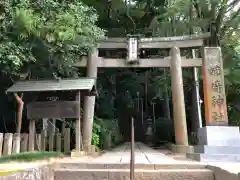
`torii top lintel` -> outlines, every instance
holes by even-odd
[[[198,48],[204,46],[204,39],[210,38],[210,33],[204,33],[202,34],[170,37],[140,38],[133,37],[127,38],[112,38],[104,40],[99,44],[98,49],[128,49],[128,57],[124,59],[116,58],[106,58],[100,57],[95,53],[89,57],[96,60],[91,60],[92,63],[96,63],[97,67],[112,68],[133,68],[170,67],[170,61],[171,57],[155,58],[139,58],[138,53],[139,49],[169,49],[173,47],[184,48]],[[202,66],[202,58],[190,58],[182,57],[182,61],[181,66],[184,67],[197,67]],[[80,61],[75,64],[78,67],[87,67],[90,62],[86,57],[82,57]]]
[[[142,38],[137,39],[139,44],[138,43],[139,48],[158,48],[156,49],[163,48],[171,48],[172,46],[176,46],[180,48],[187,47],[198,47],[203,46],[203,40],[208,38],[210,37],[210,33],[201,33],[203,34],[187,35],[183,36],[165,37]],[[128,39],[130,38],[111,38],[104,40],[100,43],[98,48],[101,49],[113,49],[124,48],[128,48]]]

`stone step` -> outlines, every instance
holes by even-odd
[[[57,163],[59,164],[55,164],[54,167],[56,169],[92,169],[128,169],[130,168],[130,164],[128,163],[115,163],[117,164],[109,163],[103,163],[99,164],[95,163]],[[163,164],[135,164],[135,169],[145,169],[149,170],[160,169],[204,169],[205,167],[205,165],[197,163],[175,163],[177,164],[169,163],[170,164],[165,163]]]
[[[239,154],[240,156],[240,146],[213,146],[203,145],[205,146],[198,145],[200,146],[195,146],[194,148],[194,152],[197,153],[214,154]]]
[[[185,179],[194,180],[214,180],[214,175],[212,171],[207,169],[172,169],[166,170],[168,169],[154,170],[142,170],[138,169],[140,170],[135,170],[134,176],[135,178],[133,179],[142,180],[187,180]],[[71,169],[57,169],[54,173],[54,180],[84,180],[88,179],[95,180],[129,180],[130,171],[125,169],[89,169],[91,170],[85,169],[81,170]]]
[[[221,126],[205,126],[207,127],[199,128],[198,131],[198,141],[199,145],[221,146],[232,146],[232,145],[236,146],[240,146],[240,140],[239,127]]]
[[[217,146],[240,146],[240,136],[238,137],[229,137],[229,139],[224,138],[226,139],[224,139],[220,137],[211,137],[211,140],[209,137],[208,142],[202,143],[198,143],[201,145]]]
[[[229,162],[240,163],[240,154],[210,154],[194,153],[188,153],[187,156],[189,158],[197,161],[204,162]]]

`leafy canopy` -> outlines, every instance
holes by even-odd
[[[9,73],[18,74],[25,65],[30,66],[32,71],[32,75],[36,77],[61,76],[71,76],[75,74],[76,70],[73,65],[78,60],[80,56],[91,50],[104,35],[104,31],[95,25],[98,18],[97,14],[93,8],[87,6],[76,0],[71,1],[51,0],[43,0],[39,1],[31,0],[2,0],[0,4],[1,13],[0,18],[0,67],[2,71]]]

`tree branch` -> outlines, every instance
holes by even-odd
[[[216,16],[217,7],[218,3],[214,2],[210,5],[212,5],[211,8],[210,16],[212,17],[212,20],[215,20]]]
[[[238,17],[238,16],[240,13],[240,7],[236,12],[231,18],[231,19],[227,21],[224,26],[221,28],[221,33],[220,31],[221,36],[225,34],[226,30],[228,29],[228,24],[227,26],[228,23],[227,22],[232,21],[237,17]]]
[[[17,93],[13,93],[13,94],[18,105],[17,116],[17,122],[16,133],[21,133],[22,121],[22,117],[24,104],[23,97],[24,94],[22,93],[21,92],[20,97]],[[20,74],[19,75],[22,80],[27,78],[28,76],[30,79],[31,72],[29,66],[27,69],[27,72]],[[9,76],[13,84],[14,83],[15,83],[14,79],[10,76],[12,75]]]
[[[139,23],[139,24],[142,23],[144,24],[145,27],[147,22],[147,28],[152,21],[155,16],[155,13],[152,7],[153,3],[153,1],[149,0],[148,0],[146,5],[144,9],[144,13],[145,12],[143,16],[140,18]]]
[[[193,0],[193,5],[196,10],[197,16],[199,18],[201,18],[201,13],[199,5],[197,1],[198,0]]]
[[[228,0],[223,0],[222,5],[221,3],[221,8],[220,8],[218,16],[216,18],[216,32],[219,33],[219,30],[221,26],[223,19],[224,15],[226,12],[227,8]]]
[[[14,93],[14,96],[18,104],[24,104],[23,99],[22,101],[23,97],[23,93],[22,92],[20,96],[16,93]]]
[[[12,75],[9,76],[11,81],[13,82],[11,83],[15,83],[15,82],[11,76]]]
[[[18,104],[17,118],[17,122],[16,133],[21,133],[22,120],[22,116],[24,103],[22,99],[23,98],[23,94],[22,92],[20,96],[16,93],[14,93],[14,96]]]
[[[240,2],[240,0],[233,0],[228,6],[226,12],[228,12],[232,10],[235,6],[236,5]]]

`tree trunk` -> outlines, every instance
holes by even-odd
[[[16,100],[18,105],[17,118],[17,122],[16,133],[21,133],[22,121],[22,115],[23,111],[24,103],[22,99],[23,98],[23,94],[20,95],[22,96],[18,96],[18,94],[16,93],[14,93],[14,96]]]

